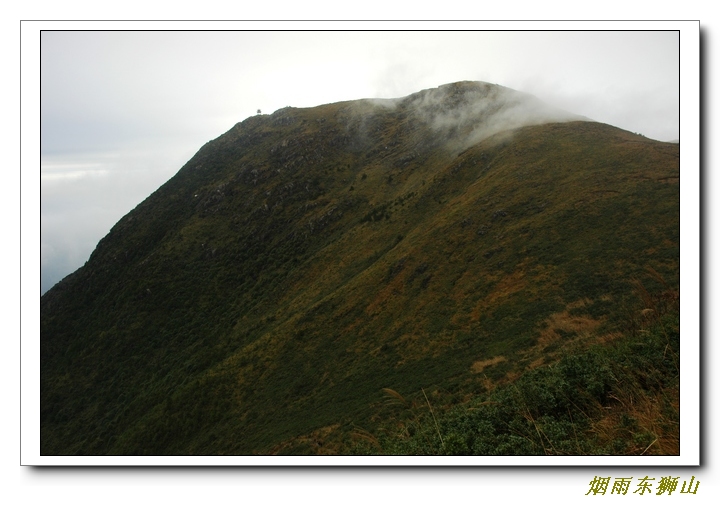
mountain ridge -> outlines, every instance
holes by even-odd
[[[363,99],[303,109],[287,108],[247,119],[201,148],[176,175],[121,220],[99,244],[86,264],[41,297],[41,442],[43,453],[128,454],[265,453],[283,441],[335,424],[374,423],[371,407],[384,387],[413,391],[436,385],[458,399],[508,380],[533,364],[552,362],[553,351],[567,342],[604,340],[623,330],[634,287],[625,279],[644,278],[647,266],[676,286],[679,244],[678,146],[654,141],[609,126],[553,112],[568,121],[515,126],[522,119],[538,120],[540,107],[520,115],[521,96],[489,84],[464,82],[424,91],[386,104]]]

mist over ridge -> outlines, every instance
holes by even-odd
[[[499,85],[481,82],[464,81],[445,85],[413,94],[400,101],[418,112],[419,117],[437,131],[457,133],[463,149],[502,131],[528,126],[555,122],[578,121],[593,121],[587,118],[548,105],[532,95],[516,91]]]
[[[447,140],[452,136],[450,144],[461,151],[497,133],[522,127],[549,123],[573,121],[595,121],[589,118],[549,105],[533,95],[496,84],[479,81],[458,81],[419,91],[403,97],[362,99],[343,103],[354,104],[367,103],[389,111],[398,110],[411,115],[413,120],[423,123]],[[290,106],[274,112],[294,108]]]

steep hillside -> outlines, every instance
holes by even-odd
[[[371,431],[379,423],[376,406],[385,387],[401,392],[442,391],[445,404],[458,404],[553,360],[568,343],[609,341],[638,327],[638,310],[649,309],[637,295],[638,285],[650,293],[679,287],[679,145],[655,141],[552,109],[529,96],[486,83],[456,83],[395,100],[360,100],[304,109],[286,108],[269,115],[250,117],[204,147],[171,179],[113,227],[84,266],[41,296],[41,451],[45,454],[246,454],[292,451],[350,452],[353,431]],[[305,437],[317,442],[313,445],[297,445]]]

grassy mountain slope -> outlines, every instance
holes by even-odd
[[[113,227],[85,265],[41,297],[41,449],[44,454],[246,454],[282,451],[304,434],[334,442],[333,451],[346,451],[353,428],[373,429],[382,387],[407,392],[441,388],[449,404],[462,402],[555,358],[555,352],[570,342],[606,341],[635,328],[642,305],[633,291],[639,278],[650,292],[679,283],[679,145],[653,141],[604,124],[578,120],[505,88],[479,83],[457,83],[396,100],[343,102],[309,109],[284,108],[271,115],[249,118],[203,148],[170,180]]]

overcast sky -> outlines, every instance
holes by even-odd
[[[99,241],[117,221],[174,174],[204,143],[217,137],[259,109],[268,114],[284,106],[307,107],[350,99],[402,97],[420,90],[462,80],[487,81],[532,94],[549,103],[581,115],[662,141],[679,139],[679,35],[675,32],[542,32],[367,32],[141,32],[43,31],[41,37],[41,293],[83,264]]]

